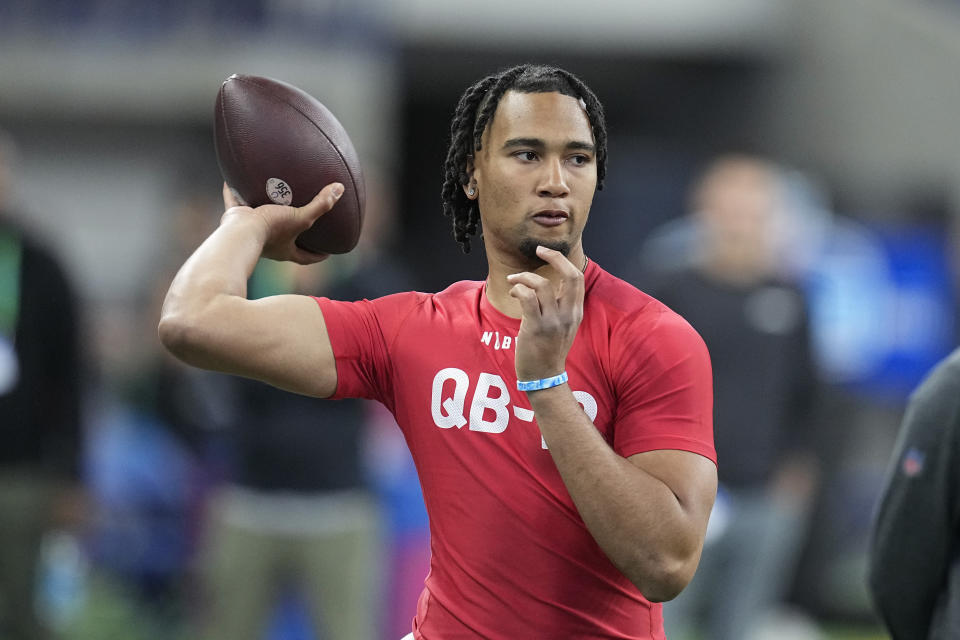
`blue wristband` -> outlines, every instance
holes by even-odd
[[[533,391],[546,389],[561,385],[568,381],[568,373],[565,371],[558,375],[547,378],[529,381],[517,381],[517,388],[521,391]]]

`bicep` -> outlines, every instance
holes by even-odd
[[[321,309],[314,299],[299,295],[280,295],[253,300],[232,296],[223,296],[209,309],[210,316],[204,324],[207,328],[201,338],[204,361],[191,363],[208,368],[263,381],[278,388],[310,396],[327,397],[335,392],[337,381],[335,359]]]

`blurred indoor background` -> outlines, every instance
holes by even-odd
[[[690,183],[710,157],[732,150],[761,154],[781,164],[790,196],[781,265],[808,293],[815,361],[827,390],[817,437],[823,478],[784,616],[811,638],[883,638],[864,586],[866,545],[873,508],[907,396],[926,371],[956,344],[957,219],[960,214],[960,3],[948,0],[595,0],[591,2],[411,0],[0,0],[0,127],[14,140],[8,207],[59,255],[80,298],[84,352],[85,483],[90,493],[90,524],[79,537],[50,539],[36,596],[49,623],[69,639],[185,639],[197,604],[197,554],[203,538],[207,500],[231,466],[228,408],[211,407],[209,419],[185,425],[170,417],[178,395],[158,392],[157,304],[175,268],[214,226],[222,209],[212,130],[213,103],[221,82],[232,73],[267,75],[297,85],[325,102],[350,132],[367,174],[371,225],[380,246],[407,269],[416,289],[436,291],[455,279],[484,277],[482,250],[463,256],[440,209],[439,192],[450,117],[460,92],[476,79],[503,66],[531,60],[559,64],[582,76],[607,109],[610,155],[607,188],[597,194],[584,241],[589,256],[625,279],[637,271],[647,240],[687,214]],[[426,567],[426,519],[403,441],[382,414],[370,408],[362,443],[365,479],[383,515],[377,620],[384,638],[406,633]],[[315,639],[296,594],[281,594],[266,639]],[[349,254],[324,266],[334,279],[352,268]]]

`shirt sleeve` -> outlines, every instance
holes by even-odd
[[[912,396],[904,417],[878,504],[869,553],[869,586],[877,610],[895,639],[926,638],[953,556],[957,517],[959,511],[956,471],[960,404],[957,399],[960,382],[955,367],[940,367]]]
[[[419,303],[422,294],[402,293],[376,299],[353,302],[337,301],[322,297],[315,298],[321,309],[334,354],[337,370],[337,387],[332,399],[363,398],[378,400],[393,410],[393,369],[389,351],[396,338],[403,320]]]
[[[619,401],[615,418],[614,449],[624,457],[647,451],[665,449],[685,450],[702,455],[717,463],[713,435],[713,393],[711,364],[706,346],[697,332],[677,314],[664,307],[652,321],[633,321],[615,331],[615,350],[613,354],[616,391]]]

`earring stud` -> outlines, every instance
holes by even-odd
[[[471,186],[468,190],[468,195],[472,197],[473,196],[476,194],[476,188]]]

